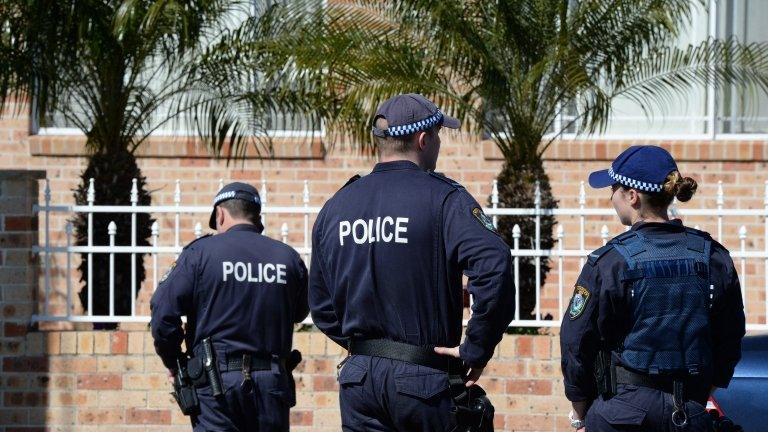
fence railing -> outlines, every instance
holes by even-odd
[[[131,258],[131,315],[114,314],[115,284],[114,258],[116,254],[149,254],[151,271],[142,288],[153,292],[158,280],[159,256],[177,255],[182,251],[180,219],[182,215],[210,215],[211,206],[183,206],[181,181],[176,181],[172,205],[138,206],[138,192],[134,179],[129,206],[95,205],[95,187],[92,179],[87,192],[87,205],[52,205],[50,187],[47,181],[44,192],[44,204],[34,209],[44,220],[43,244],[33,249],[40,254],[44,281],[44,293],[38,312],[33,317],[33,321],[100,322],[149,322],[149,315],[137,312],[136,295],[140,288],[135,276],[135,260]],[[587,248],[588,235],[591,245],[606,243],[618,230],[611,232],[606,222],[615,218],[614,209],[586,207],[586,194],[582,181],[576,207],[541,208],[541,193],[537,183],[533,208],[501,208],[497,184],[494,180],[490,193],[490,207],[484,209],[497,225],[499,217],[511,215],[533,218],[534,226],[530,247],[522,247],[520,241],[523,234],[519,225],[514,225],[510,252],[514,260],[514,277],[517,294],[515,318],[509,326],[554,327],[559,325],[569,294],[565,289],[576,281],[577,273],[566,269],[568,260],[578,261],[580,269],[591,249]],[[768,330],[768,181],[765,182],[764,208],[754,209],[725,208],[725,195],[722,182],[718,183],[715,208],[680,209],[674,204],[669,208],[672,216],[697,217],[713,231],[713,236],[728,247],[739,271],[749,330]],[[320,211],[320,206],[310,206],[310,182],[304,181],[301,206],[270,206],[266,181],[261,182],[262,215],[266,234],[289,244],[293,233],[289,231],[288,219],[303,230],[303,239],[292,243],[308,264],[311,253],[311,218]],[[109,254],[109,315],[93,315],[93,254]],[[535,267],[535,319],[521,319],[519,287],[521,258],[531,258]],[[173,240],[171,245],[160,245],[161,225],[156,221],[151,228],[151,246],[136,246],[137,217],[138,213],[148,213],[158,217],[172,217]],[[88,305],[83,305],[86,313],[75,313],[73,294],[75,273],[72,269],[73,254],[88,254],[86,277],[88,294]],[[94,246],[93,217],[96,213],[131,214],[131,227],[118,227],[113,221],[108,228],[109,246]],[[87,245],[73,246],[73,230],[70,221],[63,227],[51,227],[52,216],[57,214],[68,216],[84,213],[88,223]],[[50,310],[52,290],[51,276],[54,269],[66,280],[64,312]],[[542,250],[542,216],[555,216],[557,223],[555,233],[556,247]],[[739,225],[737,237],[732,243],[724,239],[724,224],[732,225],[727,219],[734,218],[741,222],[746,217],[754,217],[757,222]],[[555,280],[542,285],[540,267],[545,257],[552,263],[551,275]],[[118,229],[131,229],[131,246],[114,245]],[[52,245],[52,230],[64,231],[64,244]],[[52,264],[52,256],[63,253],[66,257],[63,267]],[[202,223],[196,222],[192,230],[196,238],[203,234]],[[762,241],[756,236],[749,237],[748,225],[753,229],[758,225]],[[747,249],[748,238],[756,244],[762,243],[762,249]],[[553,319],[542,319],[544,310],[549,312]],[[275,224],[271,219],[280,215],[284,216]],[[750,266],[748,271],[748,261],[760,264]],[[602,221],[589,220],[598,216]]]

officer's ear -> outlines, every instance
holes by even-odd
[[[426,140],[427,134],[425,131],[419,131],[416,135],[416,150],[423,151],[424,151],[427,144]]]
[[[225,213],[224,209],[220,206],[217,206],[215,210],[216,212],[216,218],[217,228],[222,226],[224,225]]]
[[[640,206],[641,202],[641,200],[640,193],[635,189],[631,188],[627,190],[627,194],[626,195],[628,199],[628,201],[631,206],[636,208]]]

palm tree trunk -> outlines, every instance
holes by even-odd
[[[510,159],[506,160],[498,176],[499,204],[501,208],[534,208],[536,181],[540,186],[541,200],[540,207],[544,209],[557,207],[557,202],[553,196],[549,178],[544,169],[542,159],[538,157],[531,162],[523,162]],[[536,283],[535,258],[519,258],[519,287],[520,319],[547,318],[535,316],[536,290],[543,286],[550,268],[549,258],[540,258],[540,287]],[[535,218],[528,216],[500,216],[498,220],[498,232],[511,247],[513,243],[513,226],[519,225],[521,232],[519,243],[521,249],[536,249],[535,235],[536,231]],[[546,215],[540,217],[540,243],[537,249],[550,249],[554,247],[553,228],[556,223],[554,216]]]

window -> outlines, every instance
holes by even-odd
[[[727,134],[759,134],[768,133],[768,97],[763,93],[753,93],[735,86],[727,86],[718,92],[717,105],[717,132]],[[717,28],[718,36],[724,38],[732,37],[743,43],[763,42],[768,40],[768,2],[763,0],[722,0],[718,2],[717,19]]]
[[[317,135],[322,133],[320,123],[316,120],[304,115],[278,114],[271,114],[260,127],[268,130],[271,135],[278,137]],[[186,122],[183,114],[174,121],[162,123],[167,116],[171,102],[170,101],[156,108],[154,115],[147,122],[147,129],[153,130],[153,135],[180,135],[195,134],[194,130],[186,130]],[[40,124],[33,125],[33,131],[41,135],[80,135],[79,122],[68,119],[60,112],[53,112],[47,114]],[[168,70],[161,67],[148,65],[139,80],[148,83],[149,91],[154,92],[162,91],[162,86],[174,78],[171,73],[171,78],[166,78]],[[234,29],[240,26],[249,16],[247,9],[242,9],[226,20],[226,28]],[[73,99],[68,105],[78,119],[82,119],[89,126],[87,110]],[[274,2],[265,2],[257,0],[253,0],[250,16],[256,16],[261,13]],[[324,6],[323,0],[317,0],[317,8]],[[254,80],[259,78],[255,75]]]

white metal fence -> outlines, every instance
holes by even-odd
[[[139,289],[153,291],[158,281],[159,257],[163,255],[177,255],[182,251],[180,218],[184,215],[201,215],[205,221],[211,210],[210,206],[183,206],[181,181],[176,180],[173,205],[139,206],[135,179],[129,205],[123,206],[95,205],[94,183],[91,179],[86,205],[52,205],[50,186],[46,180],[43,205],[35,208],[44,221],[43,245],[33,249],[40,254],[44,281],[43,298],[32,321],[101,322],[149,322],[149,315],[137,312],[135,295]],[[485,209],[496,224],[500,216],[510,215],[527,216],[533,219],[535,228],[530,248],[520,246],[521,230],[517,224],[513,230],[513,244],[510,252],[514,259],[515,287],[520,285],[520,257],[531,257],[534,263],[536,279],[535,320],[520,319],[519,294],[512,326],[558,327],[578,271],[570,270],[577,260],[580,268],[590,250],[586,245],[599,246],[618,233],[618,225],[612,234],[607,224],[616,225],[613,208],[586,208],[586,195],[582,181],[577,206],[552,209],[540,208],[541,198],[537,184],[534,209],[499,208],[498,186],[494,180],[490,196],[491,207]],[[725,195],[722,181],[718,184],[715,208],[679,209],[674,205],[669,209],[673,215],[702,221],[715,237],[728,247],[739,271],[749,330],[768,330],[768,197],[768,181],[766,181],[762,209],[741,209],[725,208]],[[311,220],[320,210],[320,206],[310,206],[310,183],[305,180],[301,206],[269,206],[266,181],[261,181],[262,217],[267,230],[265,234],[289,243],[289,227],[287,219],[303,229],[303,240],[292,244],[308,264],[311,251]],[[110,314],[105,316],[92,315],[93,260],[89,258],[86,276],[89,304],[84,306],[87,313],[74,313],[73,293],[77,270],[73,271],[73,257],[77,254],[109,254],[109,275]],[[135,278],[135,269],[131,268],[131,314],[127,316],[114,315],[114,254],[149,254],[147,277],[141,288]],[[136,217],[137,213],[148,213],[156,217],[172,217],[173,240],[171,245],[160,245],[160,224],[154,222],[151,233],[151,246],[136,246]],[[109,246],[94,246],[93,215],[97,213],[126,213],[131,215],[131,227],[117,227],[113,221],[108,228]],[[64,227],[51,227],[53,215],[71,216],[77,213],[85,214],[88,221],[87,246],[74,246],[72,225],[67,221]],[[52,274],[54,270],[66,281],[64,313],[51,311]],[[541,249],[542,216],[554,215],[558,222],[555,232],[556,248]],[[724,236],[724,224],[733,225],[730,219],[740,221],[752,217],[750,224],[740,224],[736,238]],[[131,246],[115,246],[115,237],[118,229],[131,229]],[[544,257],[551,259],[552,270],[547,284],[541,284],[539,268]],[[64,230],[64,244],[52,244],[52,230]],[[203,234],[202,224],[198,221],[193,228],[195,238]],[[56,254],[64,254],[65,262],[59,265],[51,261]],[[553,320],[540,319],[545,309],[553,315]],[[762,232],[750,237],[748,226]],[[763,247],[747,249],[748,240]]]

